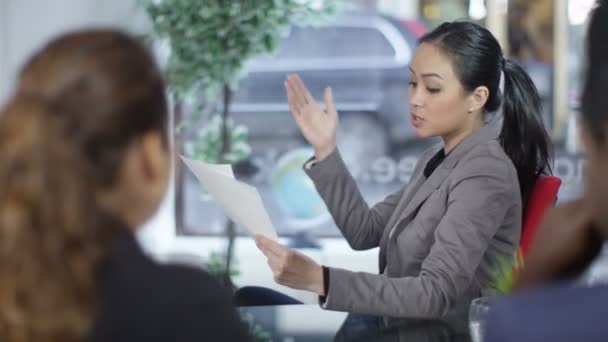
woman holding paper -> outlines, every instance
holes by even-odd
[[[94,30],[66,34],[54,40],[33,56],[19,75],[16,95],[0,114],[0,309],[0,334],[2,341],[15,342],[38,341],[114,341],[249,341],[248,333],[231,304],[231,296],[209,275],[201,271],[180,266],[159,264],[146,255],[135,239],[135,231],[153,215],[163,199],[168,184],[170,167],[166,89],[158,68],[142,44],[125,34],[115,31]]]
[[[519,66],[505,58],[498,42],[487,29],[473,23],[454,22],[443,24],[422,38],[411,62],[409,92],[410,120],[420,138],[440,136],[444,146],[426,151],[419,160],[410,183],[371,208],[367,205],[345,165],[336,146],[337,113],[330,88],[325,89],[326,112],[322,110],[297,75],[289,75],[285,83],[291,111],[304,136],[314,148],[315,155],[304,167],[330,211],[338,227],[354,250],[363,250],[380,247],[379,274],[357,273],[342,269],[321,266],[304,256],[264,237],[257,237],[257,244],[267,257],[277,282],[287,286],[317,292],[325,309],[393,317],[438,317],[446,314],[459,303],[466,303],[482,294],[492,281],[492,269],[499,257],[510,258],[518,247],[522,218],[522,212],[535,181],[541,173],[550,171],[551,146],[542,122],[539,96],[530,78]],[[500,132],[486,124],[488,116],[497,111],[501,105],[504,124]],[[499,89],[500,77],[504,78],[504,94]]]

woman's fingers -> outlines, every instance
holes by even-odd
[[[296,120],[298,120],[301,115],[300,107],[296,104],[295,96],[290,86],[286,80],[284,84],[285,87],[290,111]]]
[[[291,75],[291,77],[294,83],[294,85],[303,98],[306,104],[312,103],[316,102],[306,87],[304,83],[300,77],[296,74],[293,75]]]
[[[294,76],[290,75],[287,80],[287,83],[292,93],[292,97],[294,100],[294,102],[300,109],[306,106],[309,102],[305,93],[298,84],[296,79]]]
[[[324,99],[326,107],[326,112],[330,115],[338,114],[337,113],[334,102],[332,89],[330,87],[326,87],[324,93]]]

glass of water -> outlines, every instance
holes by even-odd
[[[470,305],[469,312],[469,327],[471,338],[473,342],[482,342],[484,334],[486,322],[488,314],[490,307],[490,297],[481,297],[473,300]]]

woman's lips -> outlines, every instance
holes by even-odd
[[[415,128],[419,128],[424,123],[425,119],[413,113],[411,115],[411,120],[412,124]]]

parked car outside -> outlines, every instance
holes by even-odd
[[[293,26],[280,40],[277,51],[273,54],[252,60],[246,67],[247,75],[238,85],[231,111],[236,122],[248,126],[252,139],[259,137],[279,137],[300,135],[289,113],[284,87],[286,74],[299,73],[314,97],[322,102],[322,92],[327,85],[332,87],[337,108],[341,116],[338,135],[340,144],[347,146],[354,158],[376,157],[389,154],[396,148],[415,139],[414,132],[408,120],[407,90],[409,79],[409,66],[420,32],[412,32],[404,22],[384,15],[351,13],[340,16],[328,23],[318,27]]]

